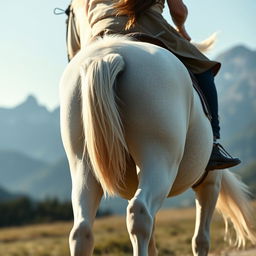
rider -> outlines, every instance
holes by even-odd
[[[165,0],[121,0],[117,1],[109,0],[88,0],[86,11],[88,15],[90,25],[92,29],[92,37],[107,34],[127,34],[133,32],[141,32],[156,37],[162,41],[168,48],[172,52],[178,57],[189,70],[193,73],[197,80],[200,88],[202,90],[210,108],[212,119],[211,123],[213,132],[214,140],[213,148],[210,160],[207,166],[207,170],[228,168],[238,165],[241,161],[237,158],[232,158],[217,141],[220,139],[220,129],[218,115],[218,101],[216,88],[214,82],[214,77],[220,69],[221,64],[210,60],[198,50],[195,46],[190,43],[191,39],[185,28],[185,23],[188,13],[187,7],[182,0],[167,0],[170,13],[176,29],[171,26],[162,16]],[[74,53],[79,49],[71,49]]]

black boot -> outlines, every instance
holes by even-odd
[[[208,171],[216,169],[223,169],[233,167],[241,163],[241,162],[238,158],[234,158],[224,149],[222,145],[218,143],[214,143],[213,146],[212,152],[207,166],[206,169]]]

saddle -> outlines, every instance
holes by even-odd
[[[130,33],[126,35],[136,41],[144,42],[156,45],[165,49],[171,52],[178,58],[180,57],[176,55],[161,41],[161,40],[155,37],[144,33],[136,32],[134,33]],[[195,89],[199,96],[204,112],[210,121],[211,121],[212,118],[208,103],[203,93],[198,84],[197,80],[192,72],[186,67],[190,75],[194,89]]]

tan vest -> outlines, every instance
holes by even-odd
[[[103,19],[115,16],[115,13],[112,5],[119,1],[117,0],[92,0],[90,1],[89,2],[88,9],[88,13],[89,23],[91,26],[92,27],[97,22]],[[151,7],[150,9],[155,11],[159,13],[162,13],[164,8],[164,4],[165,0],[158,0],[156,4]]]
[[[127,17],[123,16],[116,16],[114,13],[113,4],[117,0],[91,0],[88,9],[89,22],[92,29],[92,37],[106,33],[113,34],[126,34],[130,32],[142,32],[153,36],[157,36],[169,49],[172,52],[194,73],[198,74],[211,69],[216,75],[220,67],[220,63],[210,60],[188,41],[181,36],[162,16],[165,0],[158,0],[156,4],[142,14],[133,28],[128,31],[124,29],[127,22]]]

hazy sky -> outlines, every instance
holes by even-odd
[[[13,106],[23,101],[28,94],[33,94],[38,98],[40,103],[46,105],[51,109],[57,106],[59,102],[58,95],[58,83],[63,70],[67,63],[65,43],[65,16],[57,16],[53,15],[53,9],[56,7],[66,8],[70,0],[7,0],[1,2],[0,29],[0,57],[0,106]],[[233,46],[240,44],[244,44],[252,49],[256,50],[256,35],[255,31],[256,21],[256,0],[189,0],[184,0],[189,10],[189,17],[187,21],[187,29],[194,41],[199,41],[204,39],[209,36],[212,32],[220,31],[217,45],[210,54],[210,57],[214,57],[219,53]],[[167,10],[163,13],[167,19],[170,20]]]

